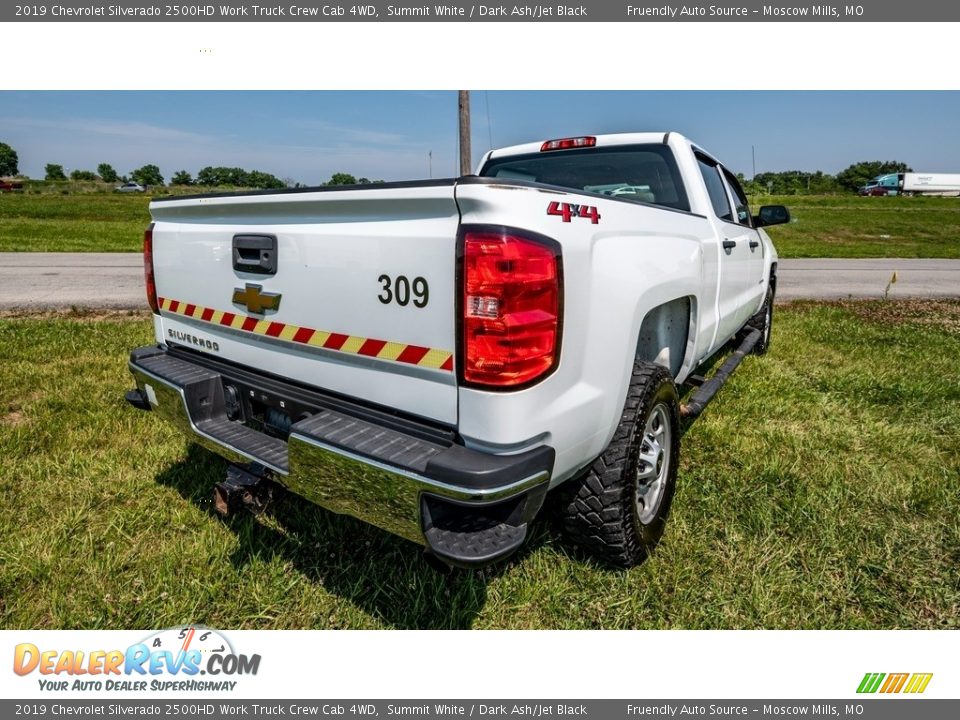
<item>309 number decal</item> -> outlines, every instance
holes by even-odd
[[[381,274],[378,279],[381,284],[381,292],[378,296],[378,300],[383,304],[389,304],[393,302],[401,306],[407,306],[411,301],[416,308],[424,308],[429,302],[429,290],[428,283],[425,278],[419,276],[411,280],[407,276],[400,275],[393,278],[386,274]]]
[[[601,217],[596,206],[583,205],[567,203],[561,203],[554,201],[549,203],[547,210],[547,215],[560,216],[563,222],[571,222],[572,217],[590,219],[592,224],[598,224]]]

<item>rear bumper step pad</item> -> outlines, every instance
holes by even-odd
[[[362,418],[343,411],[343,400],[331,400],[332,407],[324,407],[316,392],[305,393],[292,384],[282,388],[288,399],[303,403],[306,394],[317,411],[291,425],[288,440],[274,437],[227,418],[223,383],[232,381],[228,369],[221,373],[168,352],[162,347],[145,347],[132,352],[129,365],[137,383],[137,392],[128,393],[128,401],[136,407],[151,409],[193,435],[197,441],[234,462],[255,462],[281,476],[278,480],[306,498],[336,512],[348,514],[424,545],[447,563],[464,566],[483,565],[509,555],[525,541],[527,526],[541,505],[554,463],[554,449],[541,446],[509,457],[472,451],[428,429],[405,431],[389,424],[378,424],[375,413]],[[238,368],[238,374],[249,380],[249,372]]]

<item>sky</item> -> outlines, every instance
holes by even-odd
[[[291,181],[319,185],[337,172],[386,181],[457,176],[457,93],[453,91],[0,91],[0,140],[17,150],[21,174],[42,179],[46,163],[62,164],[66,170],[92,170],[105,161],[123,175],[147,163],[158,165],[167,181],[177,170],[197,171],[208,164],[261,170]],[[960,172],[960,91],[923,91],[478,91],[471,92],[473,163],[489,148],[559,137],[629,131],[676,131],[687,135],[734,170],[751,178],[755,151],[756,172],[791,170],[836,172],[860,160],[899,160],[922,172]]]

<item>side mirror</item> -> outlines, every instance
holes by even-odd
[[[758,227],[789,223],[791,218],[789,210],[784,205],[768,205],[760,207],[758,215],[754,217],[754,224]]]

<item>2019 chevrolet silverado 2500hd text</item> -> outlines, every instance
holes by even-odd
[[[247,468],[232,468],[234,483],[266,476],[327,509],[351,515],[425,546],[430,555],[452,565],[479,566],[507,556],[521,545],[549,490],[562,493],[563,524],[572,539],[614,565],[640,563],[662,535],[676,484],[681,414],[696,415],[746,351],[764,352],[769,343],[778,256],[762,226],[790,220],[783,206],[767,206],[753,216],[736,177],[712,156],[677,133],[639,133],[557,139],[495,150],[483,157],[476,176],[372,186],[260,192],[154,199],[143,246],[147,293],[154,317],[157,344],[132,351],[129,365],[137,384],[127,400],[180,425],[193,439]],[[735,338],[741,345],[716,375],[705,382],[694,371]],[[676,386],[693,380],[703,384],[681,408]]]

